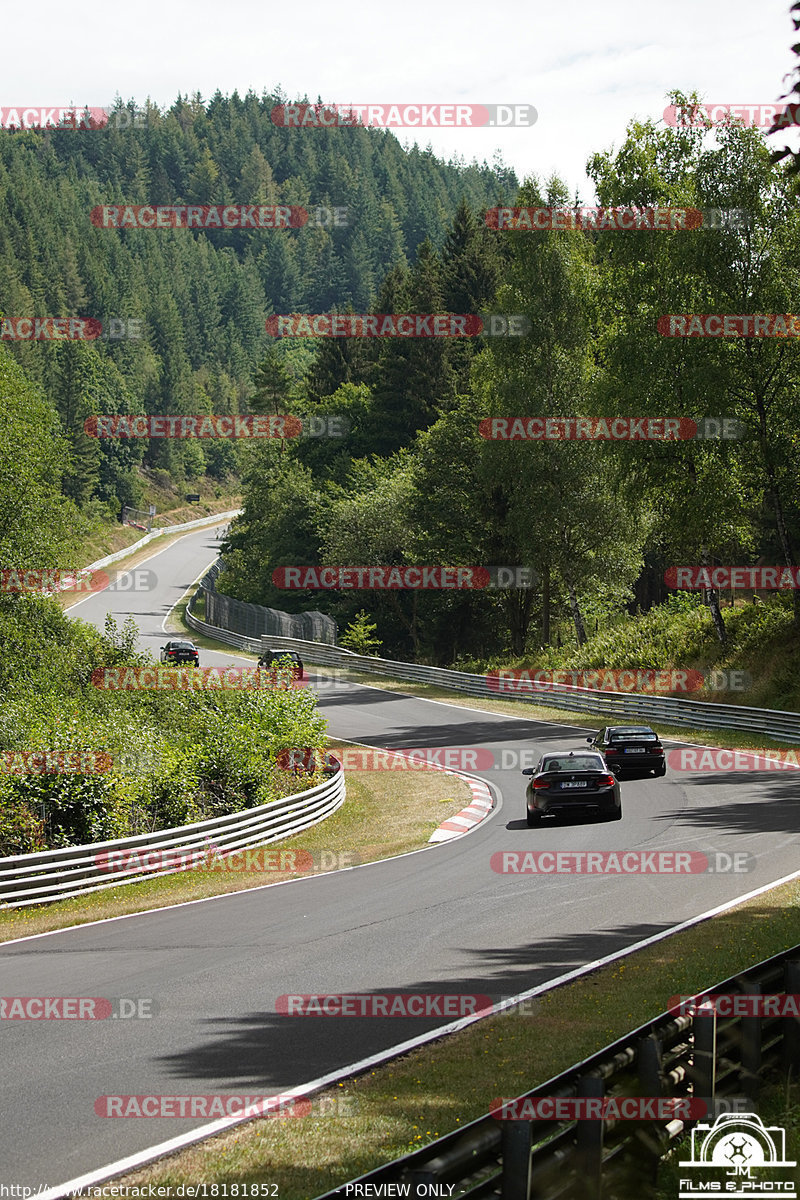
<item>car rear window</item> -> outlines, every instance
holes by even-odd
[[[543,770],[547,772],[564,771],[584,771],[599,770],[603,771],[606,769],[600,757],[588,755],[565,757],[561,756],[543,760]]]
[[[611,736],[611,742],[634,741],[649,741],[654,742],[658,740],[657,735],[651,731],[646,731],[630,730],[632,731],[613,733]]]

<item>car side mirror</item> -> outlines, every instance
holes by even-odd
[[[586,738],[586,742],[591,744],[595,741],[593,736],[590,736]]]
[[[535,772],[535,768],[531,767],[523,769],[521,773],[524,775],[533,775]]]

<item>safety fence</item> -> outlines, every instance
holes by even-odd
[[[759,1091],[767,1074],[795,1078],[800,1066],[800,1017],[782,1015],[720,1015],[721,1004],[700,1005],[695,1012],[666,1012],[519,1099],[578,1099],[671,1098],[682,1103],[677,1109],[693,1116],[660,1120],[568,1119],[500,1119],[490,1113],[414,1152],[326,1192],[319,1200],[348,1196],[449,1195],[477,1200],[639,1200],[652,1192],[659,1163],[691,1128],[702,1135],[722,1113],[757,1113]],[[737,1011],[740,1002],[727,1002],[728,995],[749,997],[741,1006],[750,1014],[771,1006],[754,1002],[754,997],[800,994],[800,949],[799,945],[713,987],[701,997],[726,996],[726,1009]],[[680,1150],[692,1150],[686,1136]]]
[[[609,722],[637,722],[712,729],[720,728],[761,734],[793,744],[800,744],[800,714],[794,712],[587,688],[563,684],[549,684],[541,689],[521,690],[518,685],[505,694],[502,681],[495,678],[491,687],[487,676],[357,654],[329,642],[296,635],[289,636],[234,628],[224,607],[213,607],[221,599],[239,605],[213,589],[220,568],[217,562],[205,576],[186,611],[186,619],[191,628],[211,638],[255,652],[271,649],[297,651],[304,662],[335,667],[415,683],[428,684],[485,699],[512,699],[547,707],[595,715]],[[190,609],[200,596],[206,596],[206,621],[201,621]],[[319,618],[324,614],[311,613],[296,615]],[[264,614],[276,610],[260,609]],[[261,608],[252,604],[244,608]]]
[[[344,770],[340,767],[324,781],[306,791],[271,801],[261,806],[186,825],[115,840],[3,858],[0,859],[0,907],[17,908],[41,904],[186,870],[186,862],[214,856],[224,857],[244,848],[264,845],[300,831],[325,819],[342,805],[346,795]]]
[[[285,636],[335,645],[337,640],[337,624],[333,618],[320,612],[288,613],[256,604],[241,601],[216,591],[216,581],[223,564],[218,560],[205,575],[194,598],[194,602],[202,595],[205,599],[205,613],[207,622],[246,637],[255,638],[264,635],[274,635]]]

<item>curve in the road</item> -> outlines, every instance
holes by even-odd
[[[797,849],[794,786],[789,772],[736,780],[700,774],[623,784],[625,818],[615,824],[578,823],[527,830],[519,763],[553,744],[578,748],[586,729],[495,714],[360,685],[339,683],[319,694],[332,736],[385,748],[486,747],[501,767],[483,774],[507,803],[464,837],[383,862],[0,945],[1,995],[155,997],[160,1014],[150,1021],[0,1021],[3,1122],[0,1128],[0,1179],[35,1187],[81,1177],[178,1137],[201,1135],[207,1122],[165,1118],[116,1120],[95,1115],[97,1096],[290,1091],[318,1086],[319,1081],[423,1036],[440,1036],[441,1020],[425,1018],[311,1019],[277,1013],[279,995],[401,992],[487,994],[494,999],[525,994],[699,918],[796,873]],[[750,852],[752,868],[745,877],[728,874],[599,876],[498,874],[490,864],[495,853],[531,848],[572,851]],[[156,649],[163,619],[218,551],[211,535],[202,530],[147,559],[158,577],[151,595],[88,596],[76,614],[102,627],[109,602],[120,619],[132,611],[146,648]],[[222,665],[235,655],[204,651],[203,660]]]

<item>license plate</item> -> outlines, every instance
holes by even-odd
[[[633,747],[629,748],[625,748],[623,753],[645,753],[646,749],[643,747]]]
[[[585,788],[589,785],[587,781],[572,781],[568,782],[561,782],[561,789],[574,788]]]

